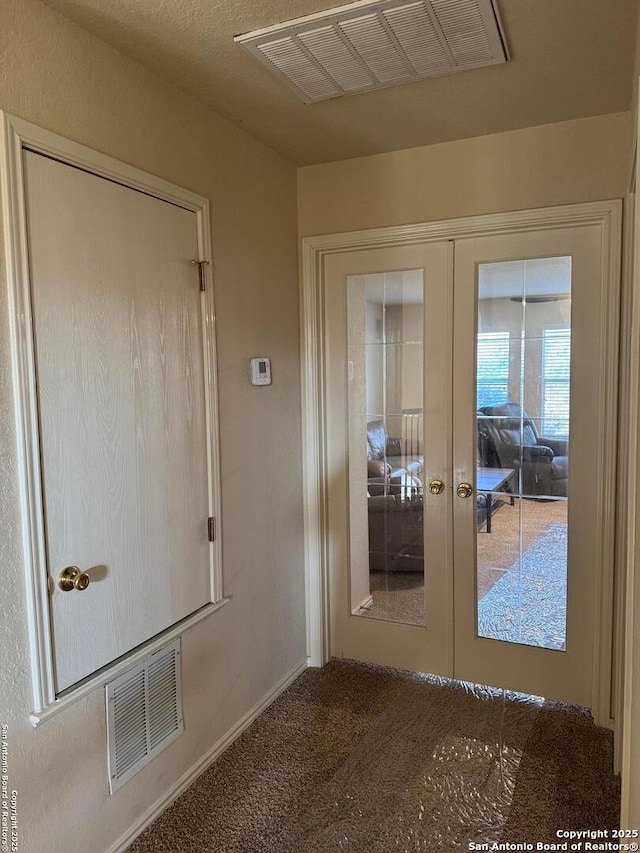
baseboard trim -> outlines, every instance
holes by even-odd
[[[309,665],[306,658],[291,670],[229,730],[214,744],[212,748],[189,769],[183,775],[170,790],[152,805],[105,853],[123,853],[144,830],[165,810],[220,756],[251,724]]]
[[[369,595],[364,598],[362,602],[355,607],[352,611],[352,615],[357,615],[363,610],[369,609],[373,604],[373,599],[372,595]]]

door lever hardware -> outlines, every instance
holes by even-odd
[[[429,491],[434,495],[439,495],[443,493],[445,489],[445,485],[443,481],[439,479],[433,479],[429,484]]]
[[[204,267],[210,264],[210,262],[206,260],[192,260],[191,264],[198,267],[199,283],[200,291],[204,292],[206,289],[205,282]]]
[[[466,482],[461,482],[457,487],[456,492],[458,497],[462,498],[466,498],[470,497],[473,492],[473,488],[471,484]]]
[[[81,591],[86,590],[90,583],[90,575],[86,572],[81,572],[79,568],[75,566],[71,566],[63,569],[58,578],[58,585],[63,592],[69,592],[74,590]]]

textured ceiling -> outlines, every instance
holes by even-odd
[[[108,0],[46,0],[47,4],[164,77],[184,88],[297,164],[309,164],[395,150],[604,113],[630,109],[638,0],[498,0],[512,62],[310,105],[306,105],[232,40],[235,35],[338,5],[330,0]]]

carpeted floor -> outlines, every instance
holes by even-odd
[[[587,711],[516,694],[336,659],[322,670],[307,670],[130,848],[130,853],[408,853],[469,849],[469,842],[553,842],[557,829],[612,829],[618,826],[619,785],[612,773],[612,733],[595,727]]]

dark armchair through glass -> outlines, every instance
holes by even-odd
[[[510,402],[502,405],[481,407],[477,412],[479,465],[486,467],[514,468],[520,472],[518,493],[527,496],[567,497],[568,484],[568,443],[567,439],[549,438],[540,435],[534,420],[516,403]]]

